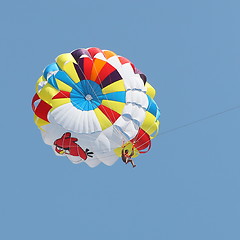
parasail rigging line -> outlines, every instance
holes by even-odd
[[[182,128],[186,128],[187,127],[198,123],[215,117],[219,115],[225,114],[225,113],[239,109],[240,109],[240,105],[237,105],[237,106],[229,108],[224,110],[207,116],[191,122],[175,127],[159,133],[159,135],[165,135],[172,132],[176,131]]]

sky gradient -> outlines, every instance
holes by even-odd
[[[1,98],[1,138],[2,154],[0,164],[0,239],[9,240],[21,239],[28,240],[56,239],[113,240],[131,239],[144,240],[150,239],[173,240],[240,240],[240,168],[239,127],[240,113],[238,109],[166,134],[161,133],[174,128],[225,110],[240,105],[239,91],[240,85],[240,62],[239,1],[210,0],[132,1],[45,1],[3,2],[0,12],[1,28],[1,70],[2,89]],[[31,107],[31,99],[34,94],[35,84],[45,66],[53,62],[59,54],[86,47],[97,47],[111,50],[129,59],[144,73],[157,92],[155,99],[161,111],[161,126],[159,135],[153,142],[151,151],[136,160],[137,167],[133,169],[119,161],[111,167],[100,165],[93,169],[84,164],[74,165],[68,159],[56,157],[50,146],[45,145],[34,122]]]

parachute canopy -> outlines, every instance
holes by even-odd
[[[62,54],[56,58],[56,62],[47,66],[38,80],[36,86],[36,92],[32,100],[32,107],[34,114],[34,119],[35,123],[41,131],[43,140],[46,144],[51,145],[55,153],[60,156],[67,156],[71,162],[76,163],[86,162],[90,167],[94,167],[102,162],[109,166],[115,163],[120,156],[122,148],[134,148],[134,157],[149,150],[151,146],[151,139],[157,135],[159,127],[159,120],[160,112],[156,103],[153,99],[155,95],[155,89],[148,83],[145,75],[140,71],[127,59],[108,50],[101,50],[98,48],[82,48],[69,53]]]

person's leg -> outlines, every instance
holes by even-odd
[[[133,160],[131,159],[130,158],[127,162],[127,163],[130,162],[131,162],[132,166],[135,167],[137,166],[135,165]]]

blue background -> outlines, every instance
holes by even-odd
[[[51,239],[118,240],[122,239],[201,240],[240,240],[240,170],[239,125],[240,113],[238,109],[172,132],[163,133],[171,129],[239,105],[240,49],[239,14],[240,2],[232,0],[195,0],[101,1],[45,1],[6,1],[1,4],[1,42],[0,46],[1,58],[1,150],[0,173],[0,239],[9,240],[16,239],[33,240]],[[33,115],[31,109],[31,99],[34,93],[35,84],[45,66],[53,62],[58,55],[79,48],[92,46],[108,49],[128,58],[147,75],[149,81],[157,90],[156,100],[161,110],[161,133],[153,142],[152,151],[136,159],[137,167],[133,169],[119,161],[111,167],[101,165],[93,169],[84,164],[76,165],[70,163],[68,159],[56,157],[51,148],[43,143],[39,131],[33,122]]]

